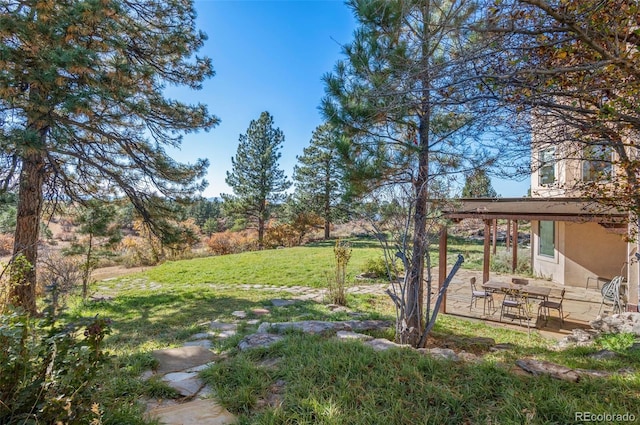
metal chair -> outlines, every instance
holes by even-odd
[[[530,319],[528,298],[528,294],[518,289],[504,289],[505,297],[503,300],[501,309],[500,322],[502,319],[503,315],[511,309],[516,309],[520,325],[522,325],[522,318],[524,317],[527,321],[527,326],[529,326]]]
[[[603,285],[601,289],[602,299],[599,310],[598,315],[600,315],[602,308],[604,304],[611,304],[613,308],[612,313],[622,313],[622,303],[620,295],[620,287],[623,280],[623,276],[616,276],[609,282]]]
[[[487,302],[488,302],[490,311],[493,306],[493,293],[486,291],[479,291],[476,286],[476,277],[471,277],[470,282],[472,293],[471,301],[469,309],[470,311],[475,301],[475,307],[479,298],[483,299],[483,314],[486,314]]]
[[[550,309],[554,309],[557,310],[562,324],[564,323],[563,316],[563,309],[562,305],[566,291],[564,287],[561,292],[560,300],[559,302],[555,301],[545,300],[540,302],[538,310],[538,315],[540,315],[540,310],[546,310],[545,317],[545,321],[548,321],[550,314]]]

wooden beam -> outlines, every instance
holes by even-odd
[[[492,225],[493,229],[492,234],[492,254],[496,256],[497,248],[497,229],[498,223],[497,219],[494,219]]]
[[[518,260],[517,256],[518,254],[518,221],[514,219],[513,224],[513,242],[512,263],[512,272],[515,272],[517,268],[517,264]]]
[[[511,233],[511,220],[509,219],[507,219],[507,223],[506,240],[506,249],[507,253],[510,249]]]
[[[491,220],[484,220],[485,225],[484,230],[484,244],[483,267],[483,283],[489,281],[490,254],[490,242]]]
[[[447,250],[448,230],[447,226],[443,226],[440,231],[439,246],[439,254],[438,285],[439,289],[443,286],[447,275],[446,273],[447,257]],[[446,313],[447,308],[447,304],[446,291],[443,296],[442,303],[440,307],[440,313]]]

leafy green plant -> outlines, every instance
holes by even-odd
[[[631,333],[619,333],[617,334],[603,334],[599,336],[596,341],[596,344],[602,347],[602,348],[617,352],[623,352],[633,345],[635,339],[635,335]]]
[[[511,252],[502,251],[491,257],[490,270],[494,272],[508,273],[512,273],[512,256]],[[520,275],[533,276],[531,266],[529,252],[528,250],[518,250],[518,258],[515,273]]]
[[[362,269],[363,273],[368,277],[394,280],[398,278],[398,274],[402,272],[403,268],[401,262],[397,261],[390,263],[382,257],[378,257],[376,258],[371,258],[366,261]]]
[[[346,268],[352,255],[352,249],[349,242],[338,239],[335,244],[334,249],[334,256],[335,260],[334,267],[334,274],[328,278],[328,297],[331,302],[340,305],[346,305],[346,279],[347,281]]]
[[[2,368],[0,380],[0,424],[57,423],[74,424],[87,423],[90,418],[100,421],[101,410],[97,404],[98,384],[95,378],[107,356],[101,349],[103,339],[110,331],[110,320],[96,317],[86,328],[83,340],[79,337],[76,326],[59,327],[47,319],[35,318],[21,310],[12,310],[0,315],[0,345],[5,348],[0,353],[0,364]]]

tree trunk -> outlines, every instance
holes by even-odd
[[[45,177],[45,158],[42,151],[37,150],[27,153],[22,159],[22,166],[19,183],[19,192],[16,227],[13,254],[14,259],[21,255],[28,261],[31,267],[24,276],[12,285],[10,289],[10,300],[14,305],[23,307],[29,313],[36,314],[36,268],[41,214],[43,203],[43,188]],[[41,138],[43,142],[46,135],[46,130],[41,132]],[[14,273],[12,280],[19,279]]]
[[[91,270],[92,244],[93,234],[89,232],[89,238],[86,256],[85,265],[85,269],[83,273],[83,278],[82,295],[83,299],[87,299],[88,289],[88,285],[91,274]]]
[[[258,247],[261,251],[262,250],[264,245],[263,244],[264,235],[265,227],[265,221],[262,215],[258,218]]]
[[[421,108],[419,116],[418,141],[418,172],[413,184],[415,199],[413,246],[412,258],[410,264],[410,270],[407,270],[406,283],[405,312],[406,323],[401,338],[405,342],[417,348],[424,326],[423,317],[424,305],[424,278],[425,256],[427,248],[427,224],[429,193],[428,187],[429,173],[429,138],[431,110],[429,89],[431,85],[429,69],[429,21],[430,17],[429,2],[425,2],[422,14],[424,23],[422,49],[423,72],[420,78],[422,82],[422,93]]]
[[[328,159],[325,165],[325,177],[324,210],[324,239],[327,240],[330,238],[330,225],[331,203],[331,190],[330,183],[331,170],[330,165],[331,167],[330,159]]]

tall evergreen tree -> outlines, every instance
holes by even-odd
[[[477,169],[468,173],[465,177],[465,184],[462,190],[462,197],[467,198],[497,198],[497,193],[493,187],[490,179],[486,172],[482,169]]]
[[[287,180],[283,170],[279,169],[278,161],[281,156],[280,148],[285,138],[283,132],[274,125],[273,117],[266,111],[261,113],[259,120],[252,120],[245,134],[240,135],[236,156],[232,158],[232,171],[227,173],[226,182],[234,190],[234,195],[223,195],[226,209],[232,213],[243,216],[256,225],[258,232],[258,244],[262,248],[266,222],[270,217],[273,206],[286,198],[285,192],[292,184]]]
[[[305,205],[307,209],[321,217],[324,221],[324,238],[328,239],[330,235],[330,226],[338,214],[337,208],[344,194],[343,175],[337,148],[340,135],[336,129],[329,124],[323,124],[315,129],[309,146],[304,149],[302,156],[297,157],[299,164],[294,167],[293,179],[296,184],[295,197],[298,202]]]
[[[409,209],[411,228],[398,244],[403,247],[406,275],[400,297],[394,298],[399,315],[397,337],[399,341],[417,346],[426,341],[425,321],[432,325],[429,308],[431,286],[425,270],[429,241],[428,225],[435,216],[433,200],[438,177],[447,176],[465,167],[484,166],[485,155],[478,151],[483,141],[476,136],[497,124],[489,121],[492,116],[485,107],[474,67],[485,51],[473,33],[471,23],[478,15],[475,0],[349,0],[359,23],[353,42],[344,47],[345,60],[338,62],[333,73],[325,76],[327,96],[323,99],[322,108],[325,117],[349,137],[351,143],[342,149],[350,181],[363,192],[394,183],[411,186],[412,198]],[[427,302],[427,314],[423,315],[425,298]]]
[[[179,199],[201,190],[207,161],[201,159],[190,165],[177,163],[165,152],[165,148],[180,146],[182,133],[214,127],[218,120],[209,114],[205,105],[192,105],[166,98],[163,93],[166,85],[184,85],[192,89],[199,89],[203,80],[213,75],[210,59],[194,56],[206,37],[195,28],[195,12],[192,0],[111,0],[95,1],[5,0],[1,2],[0,27],[0,159],[0,188],[17,187],[19,196],[14,251],[14,256],[23,255],[32,265],[36,265],[38,232],[45,191],[82,202],[102,191],[109,197],[126,195],[156,234],[167,234],[168,224],[162,220],[166,213],[162,199]],[[35,311],[35,268],[26,275],[25,284],[12,287],[11,299],[29,311]]]

